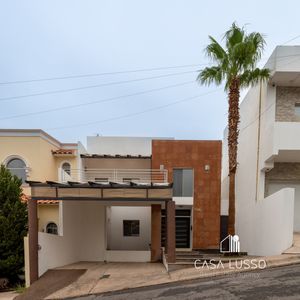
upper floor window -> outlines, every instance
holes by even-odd
[[[295,115],[298,117],[300,117],[300,103],[295,103]]]
[[[10,171],[13,175],[15,175],[20,179],[22,180],[22,183],[24,183],[26,179],[26,165],[24,161],[22,159],[18,158],[12,158],[7,162],[6,166]]]
[[[57,236],[58,232],[58,226],[53,222],[51,222],[47,224],[46,228],[46,232],[50,234],[56,234]]]
[[[70,163],[66,162],[64,164],[63,162],[62,168],[66,174],[67,173],[69,175],[71,175],[71,167]]]
[[[173,172],[173,196],[178,197],[192,197],[193,195],[193,190],[194,182],[193,169],[174,169]]]

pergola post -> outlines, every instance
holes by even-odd
[[[37,207],[37,201],[30,198],[28,202],[28,220],[29,242],[29,263],[30,285],[38,279],[38,228]]]
[[[152,204],[151,207],[151,260],[152,262],[156,262],[161,260],[161,205],[159,204]]]
[[[169,264],[170,263],[174,263],[176,260],[176,242],[175,229],[176,231],[175,222],[175,202],[173,201],[166,201],[166,252]]]

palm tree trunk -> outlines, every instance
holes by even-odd
[[[238,129],[239,119],[239,96],[240,98],[239,89],[239,80],[235,77],[231,82],[229,88],[229,94],[228,123],[228,146],[229,168],[229,205],[228,228],[228,234],[235,235],[235,182],[237,163],[237,159],[238,137],[239,133]]]

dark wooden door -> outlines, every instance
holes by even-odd
[[[176,210],[175,224],[176,226],[176,248],[190,248],[190,241],[191,223],[190,210]],[[166,233],[166,221],[165,212],[166,211],[162,210],[161,234],[161,245],[165,247]]]

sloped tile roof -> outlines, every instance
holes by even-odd
[[[38,200],[37,203],[40,204],[58,204],[59,202],[58,200],[54,200],[50,199],[52,200]],[[30,196],[23,194],[21,196],[21,201],[24,203],[28,203],[28,201],[30,198]]]
[[[74,150],[72,149],[60,149],[56,150],[52,150],[52,154],[55,155],[72,155],[74,154]]]

